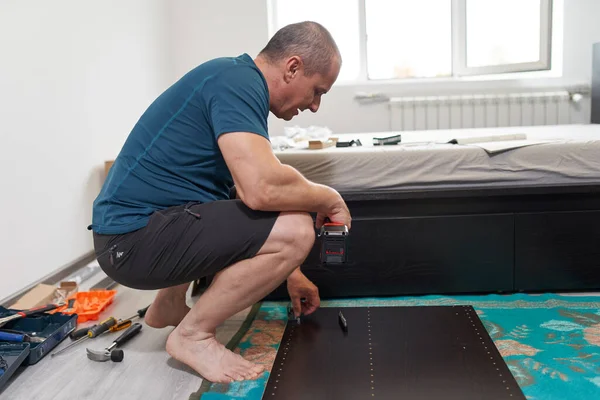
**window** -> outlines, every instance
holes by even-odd
[[[400,0],[365,0],[366,34],[367,38],[366,53],[368,78],[375,79],[407,78],[418,77],[446,77],[452,75],[452,37],[451,0],[412,0],[408,1]]]
[[[463,49],[457,67],[460,75],[469,75],[550,69],[550,61],[551,14],[550,10],[551,4],[550,0],[509,0],[495,1],[468,0],[459,3],[459,14],[464,22],[458,25],[460,31],[458,48]]]
[[[338,44],[344,60],[339,81],[450,77],[544,70],[550,69],[550,59],[552,0],[321,0],[306,0],[299,2],[288,0],[270,0],[271,36],[278,29],[288,24],[306,20],[318,21],[331,32]]]

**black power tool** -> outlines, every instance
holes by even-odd
[[[324,264],[341,264],[347,262],[347,237],[349,233],[347,226],[343,224],[327,222],[321,228],[319,235],[321,239],[321,262]]]

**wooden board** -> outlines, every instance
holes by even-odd
[[[338,138],[336,137],[332,137],[326,140],[310,140],[309,143],[309,149],[313,150],[316,149],[321,149],[334,146],[337,144]]]
[[[473,308],[469,306],[438,306],[430,307],[322,308],[310,316],[305,317],[299,324],[291,320],[286,327],[263,398],[276,400],[329,399],[420,399],[493,400],[525,398]],[[338,310],[342,310],[348,324],[348,333],[342,330],[338,321]]]

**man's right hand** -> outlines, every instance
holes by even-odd
[[[351,218],[350,213],[344,201],[340,197],[340,201],[327,213],[317,213],[316,221],[316,228],[320,229],[324,223],[327,217],[333,223],[340,223],[346,225],[349,230],[351,229]]]

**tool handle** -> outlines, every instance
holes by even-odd
[[[0,341],[16,342],[20,343],[25,341],[25,336],[26,335],[7,332],[0,331]]]
[[[138,323],[135,323],[130,327],[120,336],[114,341],[114,343],[117,347],[121,346],[139,333],[142,329],[142,325]]]
[[[109,329],[110,332],[115,332],[120,331],[129,327],[132,325],[132,322],[129,318],[128,320],[120,321]]]
[[[144,318],[145,315],[150,305],[136,311],[136,314],[126,319],[127,320],[132,320],[139,317],[140,318]]]
[[[88,335],[88,331],[92,328],[90,327],[84,327],[86,328],[81,328],[74,331],[69,334],[69,336],[72,340],[76,340]]]
[[[25,317],[40,313],[41,313],[55,309],[64,305],[66,303],[61,303],[55,304],[51,303],[46,305],[26,310],[23,310],[16,313],[16,314],[22,316],[20,317]]]
[[[150,305],[147,306],[137,311],[137,315],[141,318],[145,318],[144,317],[147,311],[150,306]]]
[[[101,323],[90,328],[88,332],[88,336],[91,338],[94,338],[107,331],[113,326],[117,323],[117,321],[114,317],[110,317]]]

